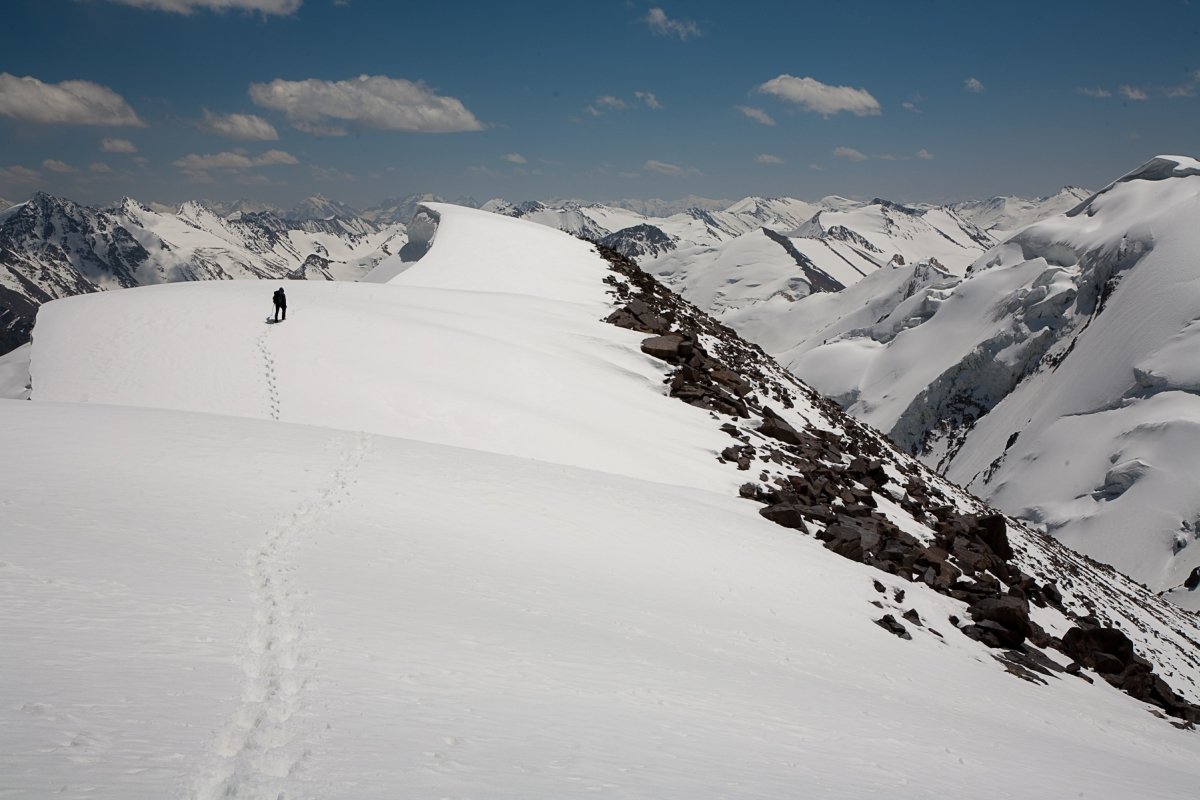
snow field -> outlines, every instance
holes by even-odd
[[[735,488],[746,476],[714,458],[729,441],[708,414],[663,396],[663,366],[638,352],[638,334],[605,325],[604,265],[584,244],[537,225],[436,205],[440,221],[429,254],[403,271],[383,264],[389,284],[288,284],[290,320],[268,326],[270,283],[229,282],[152,287],[59,301],[42,308],[32,350],[33,402],[0,401],[4,451],[37,455],[0,461],[0,642],[0,746],[0,789],[12,797],[213,798],[574,797],[942,798],[950,794],[1176,798],[1200,779],[1200,742],[1104,683],[1063,676],[1040,686],[1008,676],[985,647],[950,629],[961,603],[827,553],[819,542],[765,522]],[[924,619],[903,642],[872,621],[913,607]],[[802,403],[789,418],[817,415]],[[1169,624],[1147,612],[1143,627]]]
[[[558,797],[599,792],[613,797],[724,796],[932,797],[965,790],[1017,797],[1070,787],[1097,797],[1176,797],[1197,779],[1196,740],[1146,713],[1113,690],[1070,679],[1040,688],[1005,675],[981,647],[927,615],[946,640],[921,632],[905,643],[870,622],[871,570],[826,555],[815,541],[760,522],[750,503],[696,489],[659,485],[549,464],[407,441],[243,419],[116,407],[4,402],[0,420],[16,447],[51,447],[40,466],[4,465],[7,529],[2,631],[23,647],[5,650],[0,705],[4,784],[17,797],[368,797],[421,796]]]

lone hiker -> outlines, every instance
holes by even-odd
[[[283,288],[281,287],[274,292],[273,297],[275,312],[275,322],[280,321],[282,311],[282,319],[286,321],[286,312],[287,304],[286,295]]]

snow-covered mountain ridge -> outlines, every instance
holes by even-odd
[[[1181,584],[1200,566],[1196,542],[1200,509],[1194,494],[1198,376],[1193,366],[1192,334],[1200,317],[1200,277],[1193,254],[1200,248],[1195,221],[1200,215],[1200,180],[1195,159],[1170,156],[1154,159],[1063,214],[1026,227],[980,257],[963,280],[922,267],[899,268],[839,297],[798,304],[792,343],[776,338],[768,346],[793,370],[840,399],[853,414],[889,432],[896,441],[1009,512],[1042,526],[1061,540],[1119,568],[1193,609],[1200,604]],[[869,298],[872,313],[860,313]]]
[[[358,218],[332,216],[327,219],[285,219],[269,211],[239,211],[227,217],[198,202],[186,202],[174,213],[159,212],[128,197],[110,209],[94,209],[39,192],[26,202],[0,212],[0,353],[27,341],[37,307],[48,300],[90,292],[184,280],[240,279],[353,279],[367,273],[378,262],[404,244],[403,225],[379,226]]]
[[[83,295],[46,304],[33,334],[31,401],[0,403],[5,442],[28,457],[0,463],[5,488],[0,628],[0,768],[17,797],[326,797],[471,796],[550,798],[586,791],[631,797],[922,797],[934,792],[1123,793],[1176,798],[1200,778],[1200,740],[1183,727],[1200,699],[1197,620],[1125,579],[992,512],[802,386],[761,352],[621,258],[545,226],[433,203],[409,229],[425,254],[415,263],[389,257],[364,282],[296,282],[286,323],[265,324],[262,303],[272,284],[255,281],[186,282]]]

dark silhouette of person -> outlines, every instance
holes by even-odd
[[[281,287],[274,292],[273,297],[275,312],[275,322],[280,321],[282,313],[282,319],[286,321],[286,312],[287,306],[286,295],[283,288]]]
[[[1185,588],[1190,591],[1195,591],[1200,585],[1200,566],[1193,568],[1193,569],[1184,583]]]

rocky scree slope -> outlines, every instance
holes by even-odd
[[[952,629],[985,645],[1006,671],[1043,686],[1059,680],[1091,680],[1094,674],[1184,727],[1200,720],[1200,628],[1195,617],[1161,600],[1125,577],[1004,516],[948,482],[785,372],[764,352],[678,296],[615,250],[597,245],[613,270],[608,280],[615,307],[607,322],[647,334],[642,351],[665,362],[667,394],[707,411],[732,441],[718,459],[748,474],[739,494],[762,505],[760,515],[775,523],[821,540],[831,552],[873,568],[878,621],[883,629],[903,638],[924,635],[942,638]],[[809,423],[797,428],[771,405],[797,412]]]

